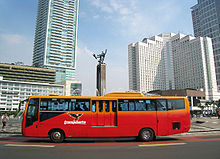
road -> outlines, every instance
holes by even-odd
[[[207,135],[205,136],[177,137],[159,137],[156,141],[148,143],[146,142],[138,142],[131,138],[114,140],[115,139],[74,139],[68,140],[61,144],[50,143],[48,139],[40,138],[25,138],[21,136],[7,137],[0,137],[0,152],[1,158],[5,158],[10,159],[10,158],[39,159],[47,158],[48,159],[72,158],[87,159],[97,159],[101,158],[108,159],[118,159],[116,158],[125,159],[187,159],[195,158],[202,159],[220,159],[220,135]]]

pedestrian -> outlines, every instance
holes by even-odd
[[[220,117],[220,110],[219,108],[217,112],[218,118],[219,120]]]
[[[219,120],[220,116],[220,107],[219,107],[217,108],[216,109],[216,114]]]
[[[2,115],[1,119],[2,127],[2,131],[6,131],[6,124],[9,120],[9,116],[8,118],[7,113],[4,113],[4,115]]]

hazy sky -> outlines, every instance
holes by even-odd
[[[105,62],[107,63],[107,92],[118,91],[124,91],[128,90],[128,53],[127,48],[130,43],[140,41],[144,38],[168,32],[188,34],[193,34],[193,31],[190,6],[191,7],[196,4],[198,0],[80,0],[79,16],[78,35],[77,66],[77,79],[83,82],[83,95],[95,95],[96,79],[96,67],[97,61],[92,57],[92,53],[98,54],[107,49],[108,49]],[[0,0],[0,63],[9,63],[19,61],[21,61],[28,65],[32,65],[32,59],[37,9],[38,0]]]

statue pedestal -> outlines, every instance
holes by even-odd
[[[98,64],[97,67],[97,96],[103,96],[106,89],[106,64]]]

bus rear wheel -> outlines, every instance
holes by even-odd
[[[55,143],[59,143],[63,142],[65,136],[64,135],[64,134],[62,130],[56,129],[58,130],[52,130],[49,134],[50,140]]]
[[[139,136],[138,136],[141,141],[148,142],[154,140],[155,137],[154,132],[153,130],[148,128],[146,128],[142,129],[139,133]]]

